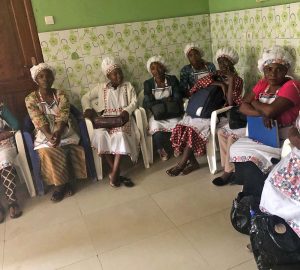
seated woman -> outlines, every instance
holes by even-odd
[[[204,56],[204,52],[196,43],[190,43],[185,46],[184,51],[185,56],[189,59],[190,64],[186,65],[181,69],[180,74],[180,88],[182,92],[183,90],[182,97],[189,97],[189,92],[196,82],[198,80],[207,75],[216,71],[215,64],[208,62],[201,58]]]
[[[286,76],[288,71],[293,65],[293,59],[289,52],[278,46],[274,46],[273,48],[264,52],[262,57],[258,62],[258,67],[260,71],[264,73],[264,78],[257,83],[253,90],[245,96],[239,110],[246,115],[255,116],[263,116],[265,125],[270,128],[273,120],[277,120],[279,128],[279,136],[281,141],[287,138],[288,131],[297,118],[300,107],[300,83]],[[264,182],[275,161],[280,159],[281,149],[268,146],[245,137],[236,141],[230,148],[230,160],[235,163],[235,175],[238,182],[244,184],[244,193],[248,193],[252,195],[260,197]]]
[[[293,146],[290,154],[284,158],[273,168],[265,182],[261,196],[260,209],[264,212],[281,217],[286,221],[300,238],[300,209],[299,205],[300,197],[300,178],[299,174],[300,170],[300,117],[298,117],[295,126],[289,130],[288,138]]]
[[[223,173],[220,177],[216,177],[212,182],[214,184],[218,186],[222,186],[227,184],[233,180],[233,176],[234,166],[230,161],[230,152],[229,150],[232,144],[241,137],[245,136],[246,128],[230,129],[228,121],[224,126],[220,127],[217,131],[219,145],[221,161],[221,165],[224,169]],[[230,104],[228,101],[228,106],[239,106],[242,102],[242,85],[239,92],[235,93],[239,96],[235,97],[235,102]],[[237,74],[235,70],[229,72],[233,75],[229,77],[229,81],[234,79],[233,74]],[[222,54],[222,50],[219,50],[219,54]],[[236,79],[236,83],[239,83]],[[224,63],[219,63],[221,65]],[[233,85],[235,83],[230,83]]]
[[[176,176],[181,173],[185,175],[199,168],[199,165],[195,157],[204,155],[206,151],[206,143],[208,142],[208,138],[210,134],[210,119],[198,118],[193,118],[186,114],[183,119],[179,122],[173,130],[171,137],[172,146],[176,155],[183,153],[182,159],[178,164],[167,171],[167,174],[171,176]],[[236,73],[234,66],[238,61],[238,55],[236,51],[230,48],[223,48],[217,51],[217,59],[220,69],[214,74],[210,74],[197,81],[193,88],[189,92],[191,95],[210,85],[216,85],[221,87],[224,93],[224,96],[227,104],[239,104],[243,87],[243,81]],[[220,125],[223,125],[225,120],[223,118]]]
[[[14,139],[14,135],[15,131],[19,129],[19,125],[18,121],[9,110],[5,104],[2,101],[0,104],[0,174],[1,180],[5,190],[5,195],[8,202],[8,206],[9,214],[11,218],[16,218],[21,217],[22,213],[17,202],[16,193],[16,171],[14,167],[13,162],[17,155],[17,152]],[[5,216],[5,212],[3,208],[0,203],[0,224],[4,221]]]
[[[51,87],[55,77],[55,71],[51,66],[45,63],[34,66],[30,69],[32,78],[38,85],[38,89],[29,94],[25,99],[27,110],[36,130],[35,129],[34,149],[37,150],[41,161],[41,173],[44,179],[48,184],[56,187],[50,199],[54,202],[60,202],[64,197],[73,195],[73,190],[69,182],[73,177],[80,179],[87,178],[85,159],[85,154],[83,148],[78,145],[79,141],[79,136],[74,130],[72,120],[70,114],[70,106],[68,98],[65,92]]]
[[[103,116],[121,116],[123,124],[123,126],[109,129],[101,128],[95,129],[91,143],[94,148],[97,149],[99,155],[104,156],[111,170],[109,174],[110,184],[113,187],[119,187],[122,182],[126,187],[131,187],[135,184],[129,179],[120,175],[120,162],[124,155],[130,156],[132,161],[136,162],[138,158],[139,148],[139,134],[136,124],[132,115],[137,106],[137,99],[135,90],[131,83],[123,80],[123,75],[121,67],[111,58],[107,57],[103,59],[102,66],[102,70],[108,79],[108,82],[98,84],[96,87],[82,97],[82,104],[84,112],[84,116],[91,119],[92,121],[97,114],[91,107],[91,101],[97,98],[98,102],[99,114]]]
[[[166,74],[166,68],[164,59],[160,56],[152,56],[147,62],[147,70],[153,77],[149,79],[144,82],[144,97],[143,106],[151,112],[152,111],[152,107],[158,104],[166,103],[168,101],[176,101],[177,105],[177,109],[183,107],[183,103],[181,93],[179,86],[179,82],[176,76]],[[162,161],[169,160],[169,155],[166,150],[166,145],[167,147],[170,140],[171,133],[174,128],[181,118],[179,117],[160,120],[155,120],[153,114],[149,119],[149,132],[153,137],[154,143]],[[182,109],[180,113],[184,113]]]

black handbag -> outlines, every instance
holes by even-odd
[[[250,232],[250,237],[253,253],[259,270],[271,269],[272,268],[279,265],[283,265],[287,267],[279,269],[289,269],[288,265],[299,266],[294,269],[300,269],[300,239],[290,226],[281,218],[277,216],[264,214],[260,214],[252,217],[252,224]]]
[[[253,196],[246,196],[243,192],[239,192],[237,197],[233,201],[231,210],[230,214],[230,218],[232,226],[239,232],[243,234],[249,235],[250,234],[251,222],[251,218],[250,211],[251,209],[258,213],[259,209],[259,199],[258,199]]]
[[[231,108],[228,113],[229,127],[232,129],[237,129],[246,127],[247,123],[247,119],[246,115],[242,114],[239,110],[239,106],[235,106]]]
[[[157,103],[151,107],[151,111],[153,115],[155,120],[164,120],[172,118],[174,118],[182,116],[183,112],[183,104],[175,100],[161,100],[163,101]]]

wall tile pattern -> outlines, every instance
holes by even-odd
[[[198,16],[174,18],[152,21],[141,22],[94,27],[61,31],[40,33],[39,37],[45,62],[48,62],[56,68],[57,72],[55,87],[64,89],[69,92],[71,102],[80,108],[80,99],[83,94],[91,89],[99,82],[105,80],[104,76],[101,71],[101,66],[102,58],[109,55],[115,56],[121,63],[126,79],[132,82],[136,88],[138,93],[142,88],[144,80],[148,79],[150,76],[146,69],[146,63],[149,57],[156,54],[162,54],[166,59],[170,73],[178,76],[181,67],[188,62],[184,55],[183,48],[187,42],[197,42],[206,52],[205,58],[209,60],[212,58],[211,53],[210,27],[209,22],[209,15],[198,15]]]
[[[149,75],[146,69],[146,62],[149,57],[156,54],[161,54],[166,58],[170,73],[178,76],[181,67],[188,62],[182,51],[187,42],[197,42],[205,50],[205,60],[217,62],[212,57],[218,48],[224,46],[232,46],[239,52],[240,60],[236,67],[245,84],[245,91],[251,89],[260,76],[257,69],[257,61],[263,51],[275,44],[286,46],[296,58],[295,74],[300,75],[300,2],[291,4],[269,7],[186,17],[182,17],[151,21],[112,25],[60,31],[40,33],[39,36],[45,62],[49,62],[56,68],[57,72],[55,87],[65,89],[69,93],[71,102],[80,108],[80,99],[83,94],[91,89],[99,82],[105,80],[101,70],[101,64],[102,58],[108,55],[112,55],[119,59],[123,68],[126,79],[133,83],[138,92],[142,89],[144,80],[148,79]]]
[[[212,49],[213,55],[219,47],[226,46],[231,46],[235,48],[239,54],[240,60],[237,65],[237,69],[239,73],[244,80],[245,84],[245,91],[252,88],[261,75],[257,69],[257,61],[260,57],[263,51],[269,48],[273,45],[278,45],[285,46],[292,54],[296,59],[296,63],[294,71],[294,76],[300,78],[300,2],[297,3],[261,8],[211,14],[210,17]]]

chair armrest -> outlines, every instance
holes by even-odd
[[[281,158],[283,158],[287,156],[292,150],[293,146],[290,141],[289,139],[286,139],[283,144],[281,151]]]
[[[232,106],[229,106],[213,111],[211,115],[211,120],[210,127],[212,135],[214,136],[216,132],[217,118],[218,120],[217,115],[227,111],[232,108]]]
[[[91,120],[87,118],[85,118],[85,122],[88,133],[90,138],[92,138],[93,132],[94,130],[93,125]]]

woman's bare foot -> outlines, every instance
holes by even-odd
[[[115,188],[120,187],[121,183],[120,182],[119,176],[120,175],[111,173],[109,174],[110,186],[111,186]]]

